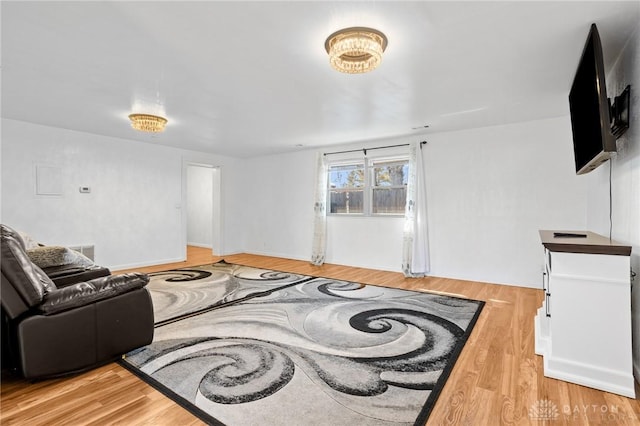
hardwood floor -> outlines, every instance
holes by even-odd
[[[486,305],[445,386],[428,421],[427,425],[640,425],[640,402],[636,400],[544,377],[542,371],[542,358],[534,354],[533,318],[542,301],[542,290],[439,278],[408,279],[397,273],[334,265],[313,266],[307,262],[243,254],[224,257],[227,262],[297,273],[421,291],[441,292],[485,301]],[[115,363],[75,376],[32,383],[12,376],[2,376],[0,403],[0,425],[74,425],[97,424],[142,425],[199,425],[203,423],[169,399]],[[189,247],[187,262],[136,269],[145,272],[192,266],[218,261],[220,257],[212,256],[210,250]],[[535,404],[547,403],[559,415],[552,421],[541,421],[529,415]]]

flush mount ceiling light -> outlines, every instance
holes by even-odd
[[[335,32],[328,37],[325,42],[325,49],[329,55],[330,63],[334,69],[341,72],[353,74],[369,72],[376,68],[380,63],[382,59],[382,54],[385,50],[387,46],[387,37],[381,32],[374,29],[363,27],[350,27]]]
[[[162,117],[148,114],[131,114],[128,116],[131,121],[131,124],[133,128],[140,131],[154,133],[158,133],[164,131],[165,126],[168,120]]]

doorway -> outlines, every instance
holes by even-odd
[[[186,183],[185,194],[186,198],[185,231],[185,255],[188,246],[210,249],[212,254],[221,255],[222,247],[220,231],[221,222],[220,211],[220,169],[212,165],[205,164],[187,163],[185,173]]]

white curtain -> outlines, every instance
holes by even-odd
[[[316,186],[314,204],[314,230],[312,248],[311,264],[319,265],[324,264],[326,252],[326,217],[327,213],[326,209],[327,193],[328,166],[324,153],[318,153],[317,164]]]
[[[407,187],[407,195],[405,208],[402,269],[405,277],[421,277],[426,275],[430,270],[428,238],[426,191],[422,143],[411,143],[409,151],[409,172]]]

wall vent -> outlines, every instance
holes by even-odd
[[[82,254],[88,258],[92,260],[96,260],[94,258],[94,249],[95,251],[94,245],[83,245],[81,246],[73,246],[67,247],[70,249],[78,252]]]

